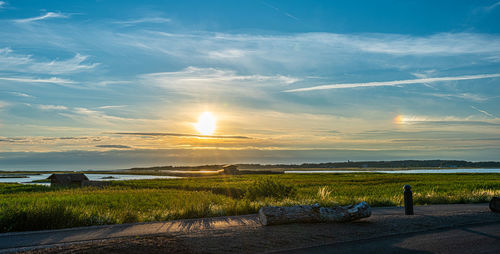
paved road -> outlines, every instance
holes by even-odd
[[[207,252],[218,253],[225,252],[230,253],[243,250],[257,253],[290,249],[297,251],[308,246],[322,246],[318,251],[328,251],[335,243],[346,251],[368,241],[374,243],[371,248],[379,247],[385,250],[389,245],[396,252],[400,249],[422,249],[422,242],[429,242],[431,246],[438,245],[440,237],[446,237],[450,243],[456,242],[466,244],[498,242],[500,215],[490,212],[487,204],[459,204],[455,205],[415,206],[415,216],[404,216],[403,208],[373,208],[372,217],[353,223],[330,224],[326,223],[310,224],[296,224],[264,227],[260,225],[256,215],[234,216],[214,218],[183,220],[164,222],[142,223],[87,227],[70,229],[0,234],[0,253],[24,250],[43,247],[87,245],[95,246],[93,242],[127,238],[159,236],[170,240],[169,244],[183,244],[194,251],[202,249]],[[486,223],[490,222],[492,226],[472,226]],[[439,233],[429,231],[438,229],[445,230]],[[415,238],[416,245],[410,240]],[[363,241],[353,242],[360,239],[367,239]],[[416,232],[427,232],[413,235]]]
[[[493,224],[461,227],[443,230],[436,230],[429,232],[422,232],[363,240],[354,241],[292,250],[283,251],[282,253],[300,254],[303,253],[402,253],[451,253],[455,254],[484,253],[490,253],[495,254],[500,253],[500,223]]]
[[[173,236],[180,234],[188,234],[191,232],[208,231],[213,230],[224,230],[233,227],[261,227],[256,215],[245,215],[243,216],[234,216],[199,219],[191,219],[163,222],[139,223],[134,223],[114,225],[84,227],[58,230],[34,231],[29,232],[9,233],[0,234],[0,253],[5,252],[9,252],[26,249],[31,249],[32,247],[47,246],[69,243],[75,243],[95,240],[112,239],[119,238],[165,234]]]

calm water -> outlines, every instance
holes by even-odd
[[[500,173],[500,169],[417,169],[413,170],[397,170],[393,171],[385,170],[367,171],[345,170],[322,170],[306,171],[302,170],[292,171],[284,171],[284,173],[357,173],[389,173],[387,174],[396,173]],[[181,178],[183,177],[171,176],[140,175],[111,174],[86,174],[89,180],[98,181],[128,180],[157,179],[172,179]],[[0,183],[32,183],[32,181],[45,179],[52,174],[29,175],[25,174],[26,178],[19,177],[13,178],[0,178]],[[106,179],[106,177],[110,177],[111,175],[113,179]],[[35,183],[40,184],[48,185],[48,183]]]
[[[143,175],[132,175],[110,174],[85,174],[90,180],[95,181],[99,181],[122,180],[131,180],[154,179],[171,179],[180,178],[182,177],[170,176],[165,176]],[[45,179],[52,174],[41,174],[39,175],[22,175],[27,177],[25,178],[0,178],[0,183],[31,183],[32,181]],[[109,177],[112,176],[112,179],[105,179],[105,177]],[[41,184],[47,185],[47,183],[36,183]]]
[[[425,169],[405,170],[401,170],[391,171],[387,170],[365,171],[357,171],[327,170],[323,171],[319,170],[315,171],[283,171],[286,173],[367,173],[365,172],[372,173],[428,173],[500,173],[500,169],[479,169],[475,168],[473,169]]]

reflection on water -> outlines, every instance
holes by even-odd
[[[414,169],[412,170],[396,170],[392,171],[388,170],[363,171],[349,170],[310,170],[312,171],[302,170],[284,171],[284,173],[389,173],[387,174],[396,173],[462,173],[500,173],[500,169]],[[172,176],[139,175],[111,174],[85,174],[92,181],[105,181],[128,180],[164,179],[171,179],[182,178],[184,177]],[[7,178],[0,178],[0,183],[17,183],[30,184],[51,185],[48,183],[33,183],[33,181],[46,179],[52,174],[19,174],[17,178],[12,174],[4,174],[0,176],[9,177]],[[216,173],[213,171],[185,171],[191,173]]]
[[[216,174],[220,172],[217,170],[183,170],[168,170],[169,173],[173,173],[188,174]]]
[[[92,181],[103,181],[126,180],[134,180],[157,179],[171,179],[180,178],[182,177],[170,176],[166,176],[144,175],[132,175],[110,174],[84,174]],[[51,185],[48,183],[32,183],[32,181],[47,179],[51,174],[28,175],[30,174],[22,175],[20,174],[21,177],[11,178],[0,178],[0,183],[21,183],[25,184],[30,183],[30,184]]]
[[[284,171],[284,173],[413,173],[469,173],[500,173],[500,169],[479,169],[476,168],[472,169],[425,169],[403,170],[396,170],[392,171],[388,170],[361,171],[357,171],[353,170],[354,171],[340,170],[329,170],[299,171]]]

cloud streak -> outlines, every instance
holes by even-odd
[[[459,99],[468,100],[476,102],[481,102],[486,101],[491,98],[483,96],[479,94],[465,93],[450,94],[430,93],[423,93],[423,95],[433,96],[436,97],[448,99],[456,98]]]
[[[18,23],[29,23],[31,22],[43,20],[57,18],[68,18],[69,16],[70,15],[60,13],[52,12],[48,12],[45,14],[40,16],[29,18],[13,20]]]
[[[462,76],[444,77],[428,78],[416,79],[402,80],[374,82],[352,83],[345,83],[325,85],[294,89],[286,90],[282,92],[304,92],[318,90],[341,89],[350,88],[369,87],[392,86],[414,84],[433,83],[435,82],[452,81],[473,80],[491,78],[495,78],[500,77],[500,74],[480,74],[478,75],[470,75]]]
[[[172,72],[152,73],[141,75],[140,78],[160,81],[171,86],[174,84],[184,86],[188,83],[193,83],[206,85],[209,84],[229,83],[236,82],[257,82],[272,81],[287,84],[291,84],[297,82],[299,79],[291,77],[279,75],[270,76],[258,75],[238,75],[235,71],[222,69],[208,68],[200,68],[191,66],[177,72]]]
[[[261,3],[274,10],[278,12],[283,14],[284,15],[297,21],[301,21],[296,17],[287,12],[282,11],[278,8],[270,4],[265,2],[261,2]]]
[[[123,149],[131,149],[132,147],[124,145],[96,145],[96,147],[101,148],[108,148]]]
[[[58,74],[68,74],[93,69],[100,64],[98,63],[87,63],[89,56],[83,55],[77,53],[74,57],[64,60],[40,61],[35,60],[31,55],[17,54],[10,48],[0,48],[0,70],[5,71],[9,71],[29,73]]]
[[[164,136],[185,137],[195,137],[206,138],[225,139],[251,139],[250,137],[242,136],[221,135],[200,135],[192,134],[172,133],[158,133],[138,132],[120,132],[116,133],[111,133],[113,134],[122,135],[126,135],[147,136]]]
[[[42,110],[67,110],[68,108],[66,106],[58,105],[38,105],[38,108]]]
[[[100,109],[111,109],[120,108],[127,107],[127,105],[105,105],[107,106],[103,106],[97,107]]]
[[[280,75],[257,75],[259,74],[243,75],[233,70],[212,68],[200,68],[191,66],[179,71],[171,72],[152,73],[139,75],[140,82],[144,84],[155,85],[164,89],[176,92],[176,93],[192,97],[205,96],[202,94],[220,94],[236,96],[244,94],[246,98],[253,98],[257,97],[262,100],[264,95],[262,91],[256,88],[266,88],[273,87],[278,91],[300,80],[298,78]]]
[[[61,84],[72,84],[76,83],[76,82],[69,80],[55,77],[47,78],[36,78],[16,77],[0,77],[0,80],[11,81],[25,83],[42,83]]]
[[[484,110],[478,109],[477,107],[471,106],[471,108],[472,108],[481,113],[482,113],[487,116],[492,118],[496,118],[495,116],[488,112]]]
[[[500,1],[497,2],[491,5],[484,8],[486,12],[487,10],[487,12],[491,11],[497,7],[500,6]]]
[[[464,117],[448,116],[441,117],[419,116],[407,116],[399,115],[395,120],[395,124],[413,124],[436,125],[460,125],[464,126],[467,125],[471,126],[475,125],[492,126],[496,126],[500,125],[499,119],[491,115],[492,119],[487,120],[483,118]],[[473,106],[471,107],[488,116],[489,112],[483,112]]]
[[[33,96],[25,93],[17,92],[8,92],[11,94],[19,97],[30,98],[36,98]]]
[[[159,17],[148,17],[146,18],[134,19],[130,20],[118,21],[112,22],[115,24],[127,25],[127,26],[139,24],[144,23],[153,23],[158,24],[171,22],[171,19]]]

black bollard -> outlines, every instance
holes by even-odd
[[[405,215],[412,215],[414,214],[413,207],[413,200],[412,195],[411,186],[407,184],[408,185],[404,185],[404,199]]]

